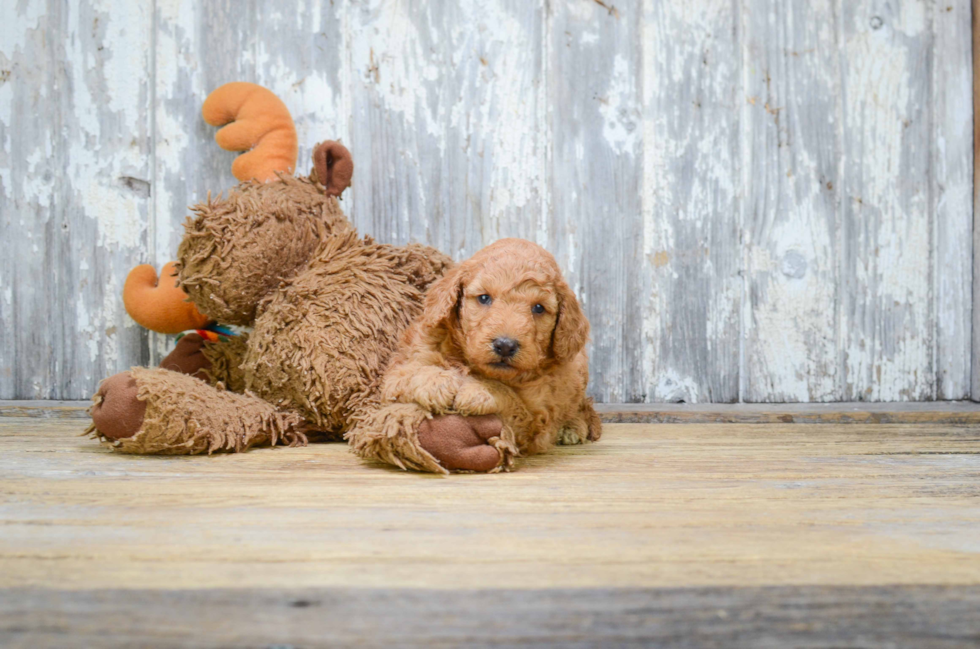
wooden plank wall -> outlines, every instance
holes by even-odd
[[[533,238],[556,253],[593,322],[591,393],[602,402],[732,402],[961,399],[971,396],[973,273],[973,168],[970,0],[486,0],[236,1],[0,0],[0,398],[86,398],[104,375],[157,359],[172,341],[140,330],[121,310],[120,287],[131,265],[172,259],[188,205],[232,185],[230,153],[219,150],[198,113],[205,94],[227,80],[250,80],[273,88],[291,108],[299,129],[302,167],[319,139],[340,138],[352,149],[358,170],[344,206],[361,231],[390,242],[425,241],[461,258],[503,235]]]
[[[974,82],[973,86],[974,130],[974,184],[973,188],[974,206],[974,224],[980,223],[980,164],[977,159],[980,155],[980,121],[975,117],[980,111],[980,0],[972,0],[972,19],[973,65]],[[973,311],[973,322],[972,387],[971,398],[975,401],[980,401],[980,351],[980,316],[980,308]],[[980,256],[974,254],[973,297],[974,304],[980,303]],[[973,242],[974,250],[980,249],[980,228],[974,227]]]

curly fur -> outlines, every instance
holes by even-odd
[[[501,452],[504,466],[516,455],[541,453],[556,444],[599,440],[602,426],[585,391],[588,378],[588,359],[584,350],[590,326],[552,255],[536,244],[518,239],[504,239],[489,246],[459,265],[433,285],[426,297],[424,312],[408,330],[384,378],[382,395],[386,402],[416,406],[430,415],[457,413],[465,415],[498,414],[504,423]],[[385,430],[355,431],[355,450],[363,455],[396,464],[390,458],[409,448],[413,457],[419,454],[416,429],[393,431],[390,426]],[[503,336],[518,341],[519,349],[511,359],[502,359],[493,349],[493,341]],[[489,296],[491,303],[483,305],[480,296]],[[533,312],[536,304],[543,312]]]

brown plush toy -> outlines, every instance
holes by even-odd
[[[360,237],[341,211],[337,198],[350,183],[354,163],[345,146],[325,141],[314,150],[314,171],[307,177],[294,177],[288,172],[295,161],[295,132],[285,107],[267,89],[239,82],[218,88],[205,103],[205,119],[216,125],[232,122],[218,133],[220,145],[236,150],[251,149],[234,171],[242,182],[228,196],[193,206],[173,271],[162,273],[158,284],[152,268],[136,269],[126,288],[126,309],[139,323],[165,333],[197,328],[206,320],[252,329],[216,343],[196,334],[185,335],[158,368],[137,368],[104,379],[92,401],[90,433],[112,449],[123,453],[192,454],[245,450],[258,445],[299,445],[311,440],[357,439],[360,424],[380,409],[381,380],[401,334],[422,311],[425,291],[451,267],[451,259],[434,249],[416,244],[394,246]],[[475,435],[488,418],[438,417],[427,421],[430,456],[451,465],[469,469],[467,450],[486,441]]]

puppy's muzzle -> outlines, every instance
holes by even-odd
[[[504,337],[498,337],[493,341],[492,346],[495,353],[502,359],[510,359],[517,353],[520,347],[519,343],[515,339]]]

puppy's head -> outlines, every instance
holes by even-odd
[[[448,342],[472,370],[484,376],[506,382],[520,382],[536,377],[555,365],[571,361],[588,341],[589,325],[574,295],[564,280],[552,255],[532,242],[516,239],[504,239],[485,248],[458,266],[434,285],[428,294],[422,326],[447,334]]]

